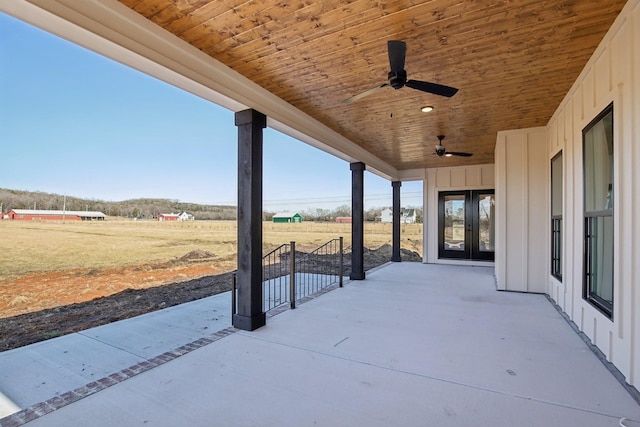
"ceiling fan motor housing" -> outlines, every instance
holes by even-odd
[[[395,89],[399,89],[403,87],[406,83],[407,79],[407,75],[406,71],[402,70],[400,71],[390,71],[388,74],[389,85]]]
[[[435,150],[437,155],[441,157],[442,156],[444,155],[446,151],[444,146],[440,145],[436,145]]]

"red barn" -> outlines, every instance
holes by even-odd
[[[73,211],[51,210],[11,209],[6,216],[9,220],[93,220],[104,220],[106,217],[105,213],[93,211]]]
[[[158,221],[178,221],[180,216],[181,215],[177,214],[172,213],[170,214],[159,214],[158,217]]]
[[[352,218],[350,217],[336,217],[336,222],[339,223],[352,223]]]

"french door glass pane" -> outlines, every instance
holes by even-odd
[[[444,219],[444,246],[446,250],[464,251],[465,233],[465,195],[447,195],[444,199],[444,208],[445,212]]]
[[[479,238],[479,246],[478,250],[481,252],[495,252],[495,232],[494,221],[495,203],[493,194],[484,194],[480,193],[478,198]]]

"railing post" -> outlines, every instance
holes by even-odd
[[[232,312],[232,316],[236,314],[236,274],[234,271],[232,274],[232,290],[231,294],[232,298],[231,297]]]
[[[295,241],[291,241],[290,244],[290,303],[290,308],[295,309],[296,292],[295,291],[296,287],[295,278],[296,274],[295,253]]]
[[[340,254],[339,259],[340,259],[339,268],[339,287],[343,287],[343,238],[344,237],[340,236],[339,241],[339,250]]]

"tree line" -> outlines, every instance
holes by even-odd
[[[194,215],[196,220],[235,220],[237,216],[237,210],[235,206],[198,204],[181,202],[177,200],[144,198],[113,202],[94,199],[87,199],[42,192],[35,192],[5,189],[0,188],[0,213],[5,213],[13,209],[28,209],[82,211],[99,211],[109,216],[144,219],[155,219],[160,213],[173,213],[188,212]],[[303,216],[304,221],[333,222],[339,217],[351,217],[351,209],[350,205],[342,205],[332,209],[312,208],[296,212]],[[365,221],[379,221],[383,208],[371,208],[364,211]],[[271,221],[274,215],[279,213],[274,211],[265,211],[262,218],[266,221]],[[422,210],[417,207],[417,222],[422,223]]]

